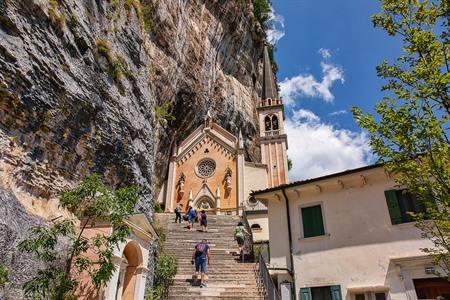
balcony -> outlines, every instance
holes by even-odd
[[[274,99],[268,98],[260,101],[260,107],[272,106],[281,105],[283,104],[283,103],[281,99]]]
[[[270,131],[265,131],[265,137],[272,137],[279,136],[280,134],[280,130],[272,130]]]

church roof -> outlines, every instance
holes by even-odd
[[[263,69],[262,92],[262,99],[269,99],[267,98],[277,99],[278,97],[278,93],[277,89],[274,75],[271,62],[269,56],[268,49],[267,45],[264,46],[263,57]]]
[[[211,123],[208,128],[203,125],[200,126],[195,130],[184,140],[179,145],[176,150],[172,155],[176,156],[177,161],[182,160],[197,150],[200,144],[207,142],[210,143],[210,142],[215,143],[222,149],[231,155],[236,154],[239,147],[238,138],[226,130],[216,123],[212,122]]]

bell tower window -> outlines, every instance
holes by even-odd
[[[268,115],[264,117],[265,136],[278,136],[280,132],[279,131],[279,126],[278,117],[275,115]]]
[[[272,115],[272,130],[277,130],[279,129],[278,122],[278,118],[275,114],[273,117]]]
[[[265,131],[271,131],[272,125],[272,121],[270,116],[266,116],[265,119]]]

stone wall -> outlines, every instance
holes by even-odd
[[[58,209],[58,193],[80,182],[88,173],[97,172],[104,174],[107,184],[113,187],[135,183],[141,187],[141,198],[135,210],[151,215],[154,196],[165,176],[169,150],[172,143],[183,138],[199,125],[208,108],[216,122],[236,135],[240,127],[246,140],[246,156],[255,162],[259,159],[256,135],[255,108],[260,70],[259,60],[263,41],[263,34],[253,15],[251,1],[194,0],[46,0],[0,0],[0,191],[9,215],[0,214],[0,224],[16,234],[14,241],[3,236],[0,241],[6,249],[13,249],[19,240],[25,236],[30,226],[67,213]],[[11,286],[19,296],[20,286],[36,268],[21,255],[11,262],[10,253],[0,255],[0,261],[19,274],[11,275]],[[167,115],[154,113],[166,103],[172,103]],[[20,225],[12,226],[14,219],[20,220]]]

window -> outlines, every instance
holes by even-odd
[[[340,287],[341,286],[338,285],[334,286],[317,287],[305,288],[301,288],[300,291],[300,297],[298,297],[302,300],[340,300],[342,299]]]
[[[212,176],[216,168],[216,164],[214,160],[210,159],[204,159],[200,161],[197,166],[197,174],[201,177],[206,178]]]
[[[270,116],[266,116],[265,119],[265,131],[270,131],[272,126],[271,121],[271,120]]]
[[[304,238],[324,235],[325,234],[322,214],[322,210],[321,205],[316,205],[314,206],[301,208],[302,223],[303,227]]]
[[[278,120],[277,116],[273,115],[275,116],[272,116],[272,130],[278,130],[279,128],[278,124]]]
[[[259,224],[255,224],[257,223],[251,225],[251,230],[257,232],[263,231],[262,230],[262,229]]]
[[[384,292],[379,292],[367,291],[363,292],[364,291],[354,294],[354,298],[351,299],[358,300],[386,300],[386,293]]]
[[[419,213],[425,212],[423,205],[421,204],[415,196],[410,193],[404,193],[403,190],[389,190],[385,191],[385,195],[390,216],[392,224],[398,224],[410,222],[414,221],[413,217],[407,212]]]
[[[375,293],[375,300],[386,300],[386,294],[384,293]]]

